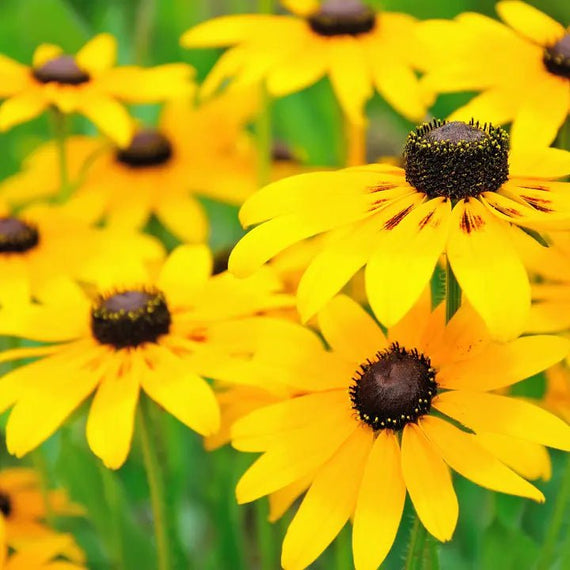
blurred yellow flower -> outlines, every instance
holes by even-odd
[[[257,409],[234,424],[231,441],[239,451],[262,452],[237,485],[237,500],[243,504],[284,488],[294,495],[291,484],[303,482],[309,488],[285,536],[281,562],[285,570],[305,569],[317,558],[347,523],[352,519],[354,563],[357,570],[375,570],[388,554],[397,533],[407,490],[421,522],[440,541],[451,540],[459,513],[450,468],[477,484],[496,491],[543,501],[543,494],[518,474],[526,475],[530,464],[535,474],[545,471],[543,445],[570,451],[570,426],[541,408],[524,401],[490,392],[529,377],[563,358],[569,347],[567,340],[552,336],[529,336],[507,343],[493,342],[479,317],[468,307],[462,307],[446,326],[444,306],[432,313],[427,302],[420,304],[386,336],[372,318],[350,298],[342,296],[333,299],[319,315],[320,328],[330,352],[310,330],[290,324],[290,344],[298,349],[284,354],[280,346],[286,330],[256,358],[273,367],[292,390],[302,389],[306,394]]]
[[[247,275],[291,245],[315,235],[329,235],[303,275],[298,290],[298,306],[303,320],[310,318],[364,265],[368,300],[378,319],[389,328],[397,323],[415,303],[425,288],[441,255],[445,253],[463,292],[497,338],[512,338],[520,334],[526,322],[530,305],[530,288],[526,270],[512,243],[512,234],[525,229],[565,228],[570,226],[570,184],[550,180],[570,173],[570,153],[557,149],[537,149],[530,152],[515,148],[509,153],[508,135],[501,129],[477,123],[435,121],[420,126],[409,134],[404,151],[405,167],[377,164],[331,172],[300,175],[271,184],[250,197],[239,212],[243,226],[259,225],[238,242],[230,257],[228,268],[238,276]]]
[[[510,0],[496,3],[497,11],[507,26],[485,16],[474,13],[461,14],[453,21],[435,20],[422,23],[418,29],[427,49],[424,62],[427,73],[424,80],[426,87],[439,93],[463,91],[479,91],[482,93],[451,114],[449,120],[466,120],[476,117],[498,124],[512,122],[511,136],[516,144],[539,146],[551,144],[570,111],[570,35],[565,27],[537,9],[523,2]]]
[[[64,535],[60,534],[47,538],[42,538],[31,543],[21,550],[19,550],[11,555],[3,568],[6,570],[87,570],[87,567],[83,564],[84,560],[83,552],[79,551],[69,554],[70,547],[73,543],[73,539],[71,535]]]
[[[76,112],[86,116],[103,132],[122,146],[128,144],[133,132],[134,124],[122,103],[152,103],[191,93],[193,70],[189,65],[181,63],[163,65],[148,69],[132,66],[115,67],[117,54],[117,41],[109,34],[100,34],[88,42],[75,56],[64,54],[60,47],[50,44],[42,44],[35,51],[31,67],[19,63],[5,56],[0,55],[0,98],[7,99],[0,107],[0,130],[7,130],[15,125],[34,118],[52,105],[65,114]]]
[[[45,358],[10,372],[0,379],[0,409],[13,406],[6,428],[7,448],[19,458],[46,440],[88,396],[95,392],[87,420],[87,437],[90,448],[109,468],[119,468],[125,461],[130,449],[140,389],[184,424],[203,435],[211,435],[219,429],[219,409],[212,390],[201,374],[202,368],[215,366],[217,371],[208,376],[223,381],[249,380],[248,374],[239,370],[250,356],[253,340],[248,332],[250,317],[276,307],[292,305],[291,297],[278,294],[280,285],[271,271],[261,272],[248,280],[238,280],[226,273],[211,277],[212,259],[206,246],[181,246],[170,255],[156,278],[142,281],[138,272],[106,285],[105,293],[92,300],[72,282],[60,281],[42,290],[41,305],[32,305],[0,323],[1,333],[53,344],[29,348],[18,348],[0,353],[0,362],[38,356]]]
[[[376,13],[359,0],[326,0],[321,3],[291,0],[284,3],[293,16],[269,15],[241,15],[225,16],[203,23],[188,31],[181,38],[182,45],[186,48],[232,46],[217,63],[203,85],[204,96],[213,93],[227,78],[235,77],[235,85],[247,85],[265,79],[269,94],[279,97],[304,89],[325,76],[329,77],[336,96],[349,120],[357,125],[365,121],[364,106],[375,89],[400,113],[411,120],[418,121],[425,116],[427,99],[418,82],[414,69],[421,54],[415,35],[416,21],[410,15],[387,12]]]

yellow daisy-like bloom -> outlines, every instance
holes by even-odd
[[[39,539],[57,537],[56,532],[50,529],[45,522],[48,509],[46,503],[46,497],[40,483],[40,478],[34,470],[26,468],[8,468],[0,471],[0,511],[4,524],[5,542],[10,546],[17,549]],[[47,496],[50,512],[57,516],[75,516],[83,514],[83,509],[78,505],[71,503],[65,490],[48,491]],[[76,544],[72,542],[66,552],[71,555],[75,555],[80,552]]]
[[[511,133],[516,144],[540,146],[550,144],[570,111],[570,35],[565,27],[537,9],[521,1],[502,1],[497,4],[497,11],[507,26],[480,14],[466,13],[459,16],[453,21],[429,21],[421,24],[419,29],[427,48],[425,62],[427,74],[424,80],[428,88],[437,92],[480,91],[480,94],[450,116],[450,120],[467,120],[471,117],[482,117],[497,124],[512,122]]]
[[[192,105],[186,100],[174,100],[165,105],[157,128],[139,127],[126,148],[107,145],[99,139],[86,137],[71,137],[68,142],[70,177],[78,187],[72,201],[77,201],[80,209],[84,203],[97,205],[106,217],[110,226],[130,229],[141,227],[153,213],[174,235],[187,242],[199,242],[207,239],[209,226],[206,214],[196,196],[202,196],[239,206],[256,188],[255,157],[250,136],[244,128],[255,113],[257,102],[249,90],[241,92],[232,91],[199,106]],[[0,194],[7,202],[19,204],[27,200],[57,195],[60,187],[57,146],[52,142],[38,148],[26,162],[23,172],[11,177],[0,186]]]
[[[138,398],[141,390],[176,418],[202,435],[210,435],[219,428],[219,409],[211,388],[201,376],[202,368],[215,361],[217,373],[211,376],[221,381],[237,380],[248,375],[238,370],[232,375],[232,360],[239,369],[253,348],[246,330],[251,316],[269,309],[292,304],[288,296],[278,294],[279,285],[271,272],[262,272],[248,280],[240,281],[226,273],[210,278],[212,262],[209,250],[204,246],[181,246],[170,255],[156,279],[141,283],[137,274],[132,281],[125,279],[92,300],[71,282],[59,282],[44,291],[41,306],[32,306],[10,319],[4,318],[0,326],[2,333],[55,344],[10,350],[0,353],[0,362],[38,356],[43,358],[6,374],[0,381],[0,409],[13,406],[6,427],[7,448],[19,458],[46,440],[90,394],[95,393],[87,421],[87,438],[90,448],[111,469],[123,465],[130,449]]]
[[[0,281],[0,305],[4,308],[17,310],[20,305],[28,303],[31,297],[39,294],[50,281],[65,276],[96,282],[111,275],[120,276],[124,271],[144,273],[146,269],[161,261],[164,256],[164,249],[157,239],[147,235],[124,231],[94,228],[89,221],[82,219],[76,208],[69,206],[58,207],[37,206],[21,211],[17,216],[8,209],[0,207],[0,271],[4,277]]]
[[[242,477],[236,490],[240,504],[280,490],[292,493],[292,487],[303,482],[307,492],[285,536],[281,563],[286,570],[301,570],[316,559],[350,519],[353,524],[353,551],[356,570],[375,570],[388,554],[398,529],[407,490],[420,520],[430,533],[443,542],[451,539],[459,514],[450,468],[479,485],[497,491],[542,501],[543,494],[518,474],[525,475],[530,465],[542,469],[544,461],[542,445],[570,450],[570,427],[560,419],[531,403],[489,392],[513,384],[561,360],[568,351],[568,341],[554,336],[529,336],[506,343],[492,341],[481,319],[468,307],[462,307],[446,326],[444,306],[430,314],[429,303],[421,303],[386,336],[369,315],[350,298],[342,296],[334,298],[319,315],[320,329],[331,350],[327,351],[314,333],[291,323],[289,341],[297,349],[284,354],[280,349],[281,338],[264,355],[283,380],[288,375],[290,388],[304,390],[304,395],[258,409],[235,423],[232,432],[233,444],[238,450],[263,453]]]
[[[228,77],[235,77],[235,85],[248,85],[264,79],[270,94],[279,97],[304,89],[325,76],[329,77],[336,95],[347,117],[356,125],[365,122],[364,107],[375,88],[399,113],[416,122],[425,116],[426,100],[413,70],[420,51],[415,36],[416,20],[405,14],[384,12],[377,14],[359,0],[328,0],[322,1],[290,0],[282,3],[295,15],[291,16],[269,15],[244,15],[224,16],[201,24],[182,35],[181,43],[186,48],[232,46],[220,59],[202,86],[204,94],[212,94]]]
[[[331,172],[300,175],[271,184],[253,195],[240,210],[240,218],[245,227],[260,223],[236,245],[229,261],[229,269],[237,275],[247,275],[288,246],[317,234],[328,234],[330,238],[305,272],[298,288],[298,306],[304,321],[315,314],[361,267],[365,266],[366,289],[370,304],[381,322],[389,327],[398,322],[413,305],[426,286],[441,255],[445,253],[463,292],[497,338],[517,337],[525,325],[530,305],[530,288],[525,268],[512,243],[511,236],[525,228],[539,229],[568,226],[570,219],[570,184],[551,181],[570,172],[570,153],[556,149],[543,149],[530,152],[514,149],[509,153],[508,136],[502,129],[477,123],[445,122],[435,120],[410,132],[404,151],[405,168],[378,164]]]
[[[73,541],[71,535],[60,535],[55,536],[34,541],[28,545],[24,549],[12,554],[4,566],[4,570],[87,570],[83,563],[84,559],[83,553],[79,550],[76,554],[70,555],[69,548]],[[65,556],[65,560],[61,558]]]
[[[5,130],[35,117],[51,106],[66,114],[76,112],[86,116],[104,133],[112,138],[121,146],[128,144],[133,132],[134,123],[122,103],[152,103],[191,93],[193,70],[189,65],[180,63],[164,65],[148,69],[132,66],[115,67],[117,55],[117,41],[109,34],[100,34],[87,43],[75,56],[64,54],[60,47],[50,44],[42,44],[35,51],[31,67],[19,63],[5,56],[0,55],[0,98],[7,99],[0,107],[0,130]]]

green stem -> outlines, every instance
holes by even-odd
[[[273,529],[268,521],[268,506],[266,500],[259,500],[255,505],[255,516],[257,531],[257,541],[259,553],[261,570],[272,570],[276,568],[277,558],[276,553],[278,550],[275,544]]]
[[[34,450],[31,454],[33,465],[40,479],[40,486],[42,498],[45,506],[45,518],[49,527],[55,529],[55,515],[52,506],[50,497],[48,465],[41,446]]]
[[[119,494],[117,484],[116,476],[99,461],[98,462],[99,468],[103,485],[104,496],[107,504],[109,516],[110,537],[112,551],[111,556],[113,569],[120,570],[127,567],[124,555],[123,534],[122,530],[121,513],[119,502]]]
[[[449,322],[461,305],[461,289],[450,265],[448,261],[446,268],[446,322]]]
[[[419,570],[424,556],[424,547],[426,543],[427,533],[426,529],[419,519],[417,515],[415,515],[414,522],[410,536],[410,539],[405,563],[404,570]]]
[[[565,520],[566,509],[570,498],[570,455],[566,460],[566,465],[561,484],[559,489],[551,518],[547,528],[548,528],[539,557],[537,565],[537,570],[549,570],[552,566],[552,556],[563,524]]]
[[[150,496],[153,515],[158,559],[158,570],[171,570],[172,566],[165,505],[165,494],[163,476],[159,462],[155,442],[151,430],[150,403],[147,397],[142,395],[137,414],[137,420],[144,463],[150,492]]]
[[[58,202],[65,203],[69,198],[72,191],[72,185],[70,184],[68,166],[66,142],[67,136],[67,126],[66,115],[58,109],[54,108],[53,115],[54,134],[58,152],[58,161],[60,177],[60,190],[58,198]]]
[[[155,0],[140,0],[136,12],[134,31],[134,54],[133,58],[136,65],[143,65],[149,50],[152,28],[154,22],[155,10]]]

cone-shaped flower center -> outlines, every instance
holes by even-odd
[[[133,168],[141,168],[155,166],[163,164],[169,161],[173,153],[172,146],[169,140],[162,134],[156,130],[152,129],[144,129],[137,132],[134,136],[129,146],[117,152],[117,160]]]
[[[15,217],[4,217],[0,219],[0,253],[22,253],[34,248],[39,242],[39,235],[36,228]]]
[[[556,75],[561,76],[566,78],[570,78],[570,34],[566,34],[564,37],[552,46],[546,48],[543,55],[543,61],[548,71]]]
[[[89,74],[79,68],[73,56],[67,55],[63,55],[48,61],[41,66],[33,70],[33,74],[34,78],[42,83],[56,82],[57,83],[71,85],[79,85],[88,82],[90,78]]]
[[[359,0],[325,0],[318,11],[309,16],[308,21],[312,30],[318,34],[324,36],[353,35],[357,35],[369,32],[373,30],[376,24],[376,16],[374,11]]]
[[[128,290],[100,298],[92,310],[91,317],[91,324],[93,336],[101,343],[111,345],[118,349],[129,347],[135,347],[146,342],[156,342],[159,337],[169,332],[171,321],[171,316],[163,293],[159,291]]]
[[[12,506],[10,498],[6,493],[0,491],[0,513],[5,517],[9,517],[12,511]]]
[[[418,127],[408,135],[403,154],[406,181],[419,191],[425,193],[431,198],[443,196],[455,200],[479,196],[482,192],[498,190],[508,178],[508,164],[509,136],[503,129],[494,127],[489,124],[481,125],[473,120],[469,123],[434,120]]]
[[[430,412],[432,398],[437,394],[437,384],[435,380],[435,371],[431,366],[430,359],[414,350],[409,351],[394,343],[387,350],[377,353],[376,360],[362,364],[354,379],[354,383],[349,390],[353,408],[360,420],[375,430],[389,429],[400,430],[408,423],[417,421],[419,417]]]

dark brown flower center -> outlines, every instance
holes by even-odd
[[[25,222],[15,217],[5,217],[0,219],[0,253],[22,253],[32,249],[39,244],[39,234],[36,228]]]
[[[498,190],[508,178],[509,173],[508,164],[509,138],[506,132],[489,124],[481,124],[472,120],[468,123],[456,121],[450,122],[435,120],[418,127],[408,135],[403,154],[406,181],[419,191],[427,194],[429,198],[444,197],[454,200],[479,196],[482,192]]]
[[[321,5],[319,11],[314,13],[308,17],[308,22],[312,30],[316,33],[323,36],[357,35],[369,32],[373,30],[376,24],[376,15],[374,11],[359,0],[326,0]]]
[[[40,67],[33,69],[33,74],[34,78],[42,83],[56,82],[57,83],[71,85],[79,85],[88,82],[90,78],[89,74],[79,68],[73,56],[67,55],[63,55],[48,61]]]
[[[548,71],[556,75],[561,76],[566,78],[570,78],[570,34],[566,34],[564,37],[552,46],[545,48],[543,56],[543,62]]]
[[[11,501],[9,495],[1,491],[0,492],[0,511],[4,517],[9,517],[12,511],[12,506]]]
[[[169,140],[162,134],[156,130],[152,129],[144,129],[137,132],[134,136],[129,146],[123,149],[118,150],[116,156],[118,161],[133,168],[141,168],[161,165],[169,161],[172,156],[173,152],[172,146]]]
[[[297,159],[289,146],[281,141],[274,141],[272,149],[272,157],[273,161],[278,162],[295,162]]]
[[[159,337],[169,332],[171,321],[171,316],[163,293],[159,291],[128,290],[100,298],[92,310],[91,317],[91,324],[93,336],[101,343],[111,345],[118,349],[129,347],[135,347],[147,342],[156,342]]]
[[[437,393],[437,384],[435,380],[435,371],[431,366],[430,359],[414,350],[409,351],[395,343],[384,351],[377,353],[376,360],[363,363],[349,391],[353,407],[359,419],[376,431],[384,429],[401,430],[407,423],[416,422],[418,418],[430,411],[432,399]]]

